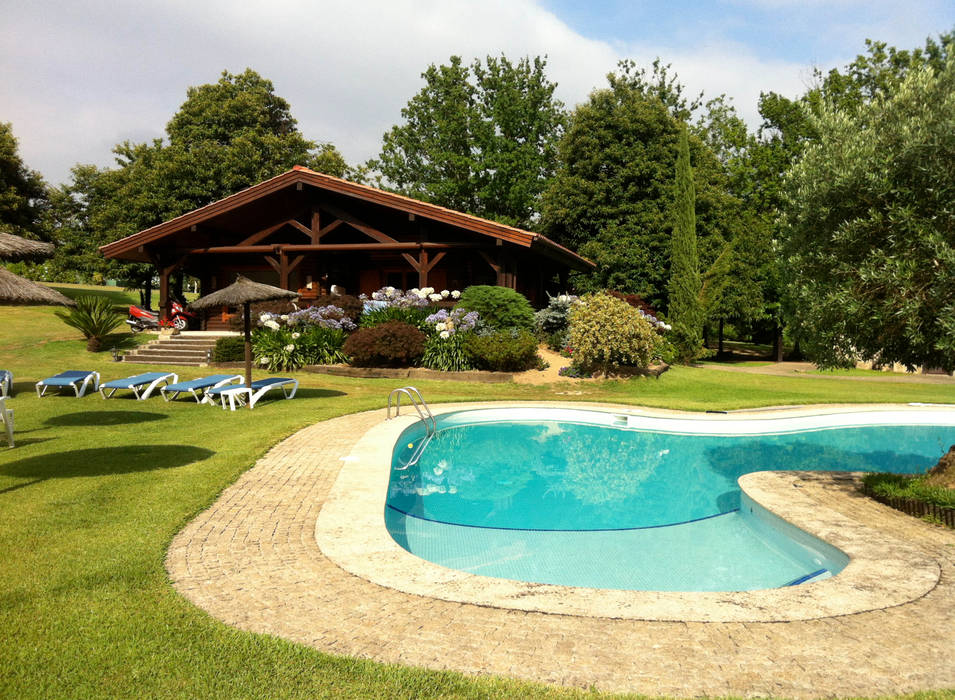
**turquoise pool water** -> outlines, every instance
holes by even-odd
[[[599,588],[697,591],[769,588],[836,574],[849,560],[835,548],[777,521],[755,504],[741,500],[737,477],[752,471],[788,469],[867,470],[919,473],[932,466],[955,440],[955,425],[851,425],[866,420],[829,416],[827,421],[851,424],[824,428],[825,420],[749,421],[658,420],[584,411],[463,411],[439,418],[439,429],[412,466],[404,467],[426,438],[422,424],[408,429],[396,445],[385,516],[391,536],[408,551],[434,563],[472,573],[535,582]]]

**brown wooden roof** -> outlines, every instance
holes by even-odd
[[[156,243],[169,236],[241,207],[263,197],[300,183],[411,214],[524,247],[536,249],[548,257],[555,258],[574,269],[589,270],[595,267],[592,262],[541,235],[368,186],[313,171],[302,166],[294,166],[293,169],[227,197],[150,228],[100,247],[100,251],[108,258],[143,260],[140,247]]]

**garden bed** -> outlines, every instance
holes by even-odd
[[[389,368],[355,367],[344,365],[313,365],[304,367],[302,371],[340,376],[363,378],[395,378],[428,379],[493,383],[500,383],[514,381],[513,373],[495,372],[474,370],[455,372],[440,371],[423,368]]]

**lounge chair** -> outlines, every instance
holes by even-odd
[[[98,372],[94,371],[66,371],[49,378],[40,381],[36,383],[36,389],[39,397],[43,397],[48,387],[70,387],[74,389],[77,397],[82,397],[86,392],[91,383],[93,391],[97,390],[99,386],[100,376]]]
[[[237,382],[242,382],[242,375],[217,374],[186,381],[170,384],[161,388],[161,394],[166,401],[177,398],[180,393],[187,392],[193,396],[198,403],[202,403],[202,398],[198,392],[205,392],[210,389]]]
[[[11,371],[5,370],[0,370],[0,397],[7,397],[12,395],[13,383],[13,375]]]
[[[158,372],[149,372],[121,379],[112,380],[99,386],[99,391],[104,399],[110,398],[120,389],[127,389],[133,392],[137,400],[144,400],[148,398],[160,383],[170,384],[178,381],[178,375],[174,373]]]
[[[265,394],[274,389],[281,388],[285,399],[290,399],[294,397],[298,387],[298,381],[291,378],[268,378],[254,381],[248,387],[243,384],[223,386],[207,390],[203,401],[214,405],[216,397],[220,399],[222,408],[226,409],[226,400],[228,399],[230,410],[235,411],[237,402],[241,405],[248,405],[251,410],[255,405]]]
[[[6,432],[9,447],[14,447],[14,441],[13,432],[14,428],[13,417],[13,409],[6,409],[6,397],[0,397],[0,420],[3,424]]]

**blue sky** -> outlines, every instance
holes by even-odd
[[[453,53],[471,59],[502,53],[510,57],[547,55],[549,77],[558,83],[558,95],[569,107],[584,101],[623,57],[648,66],[657,55],[670,64],[691,93],[727,94],[751,127],[759,123],[756,105],[760,92],[772,90],[794,98],[806,90],[814,67],[824,70],[844,65],[863,50],[867,36],[904,49],[922,45],[927,37],[955,29],[955,0],[741,0],[649,2],[614,0],[287,0],[154,0],[148,3],[119,3],[108,0],[72,0],[55,6],[28,0],[5,0],[0,35],[0,120],[12,122],[25,162],[55,184],[69,180],[69,168],[76,163],[112,164],[111,148],[124,140],[141,141],[162,137],[165,125],[184,100],[188,86],[214,82],[224,69],[236,73],[250,66],[274,83],[278,94],[288,100],[306,138],[334,143],[351,164],[377,155],[383,133],[400,119],[400,109],[422,86],[421,74],[429,64],[446,62]]]

